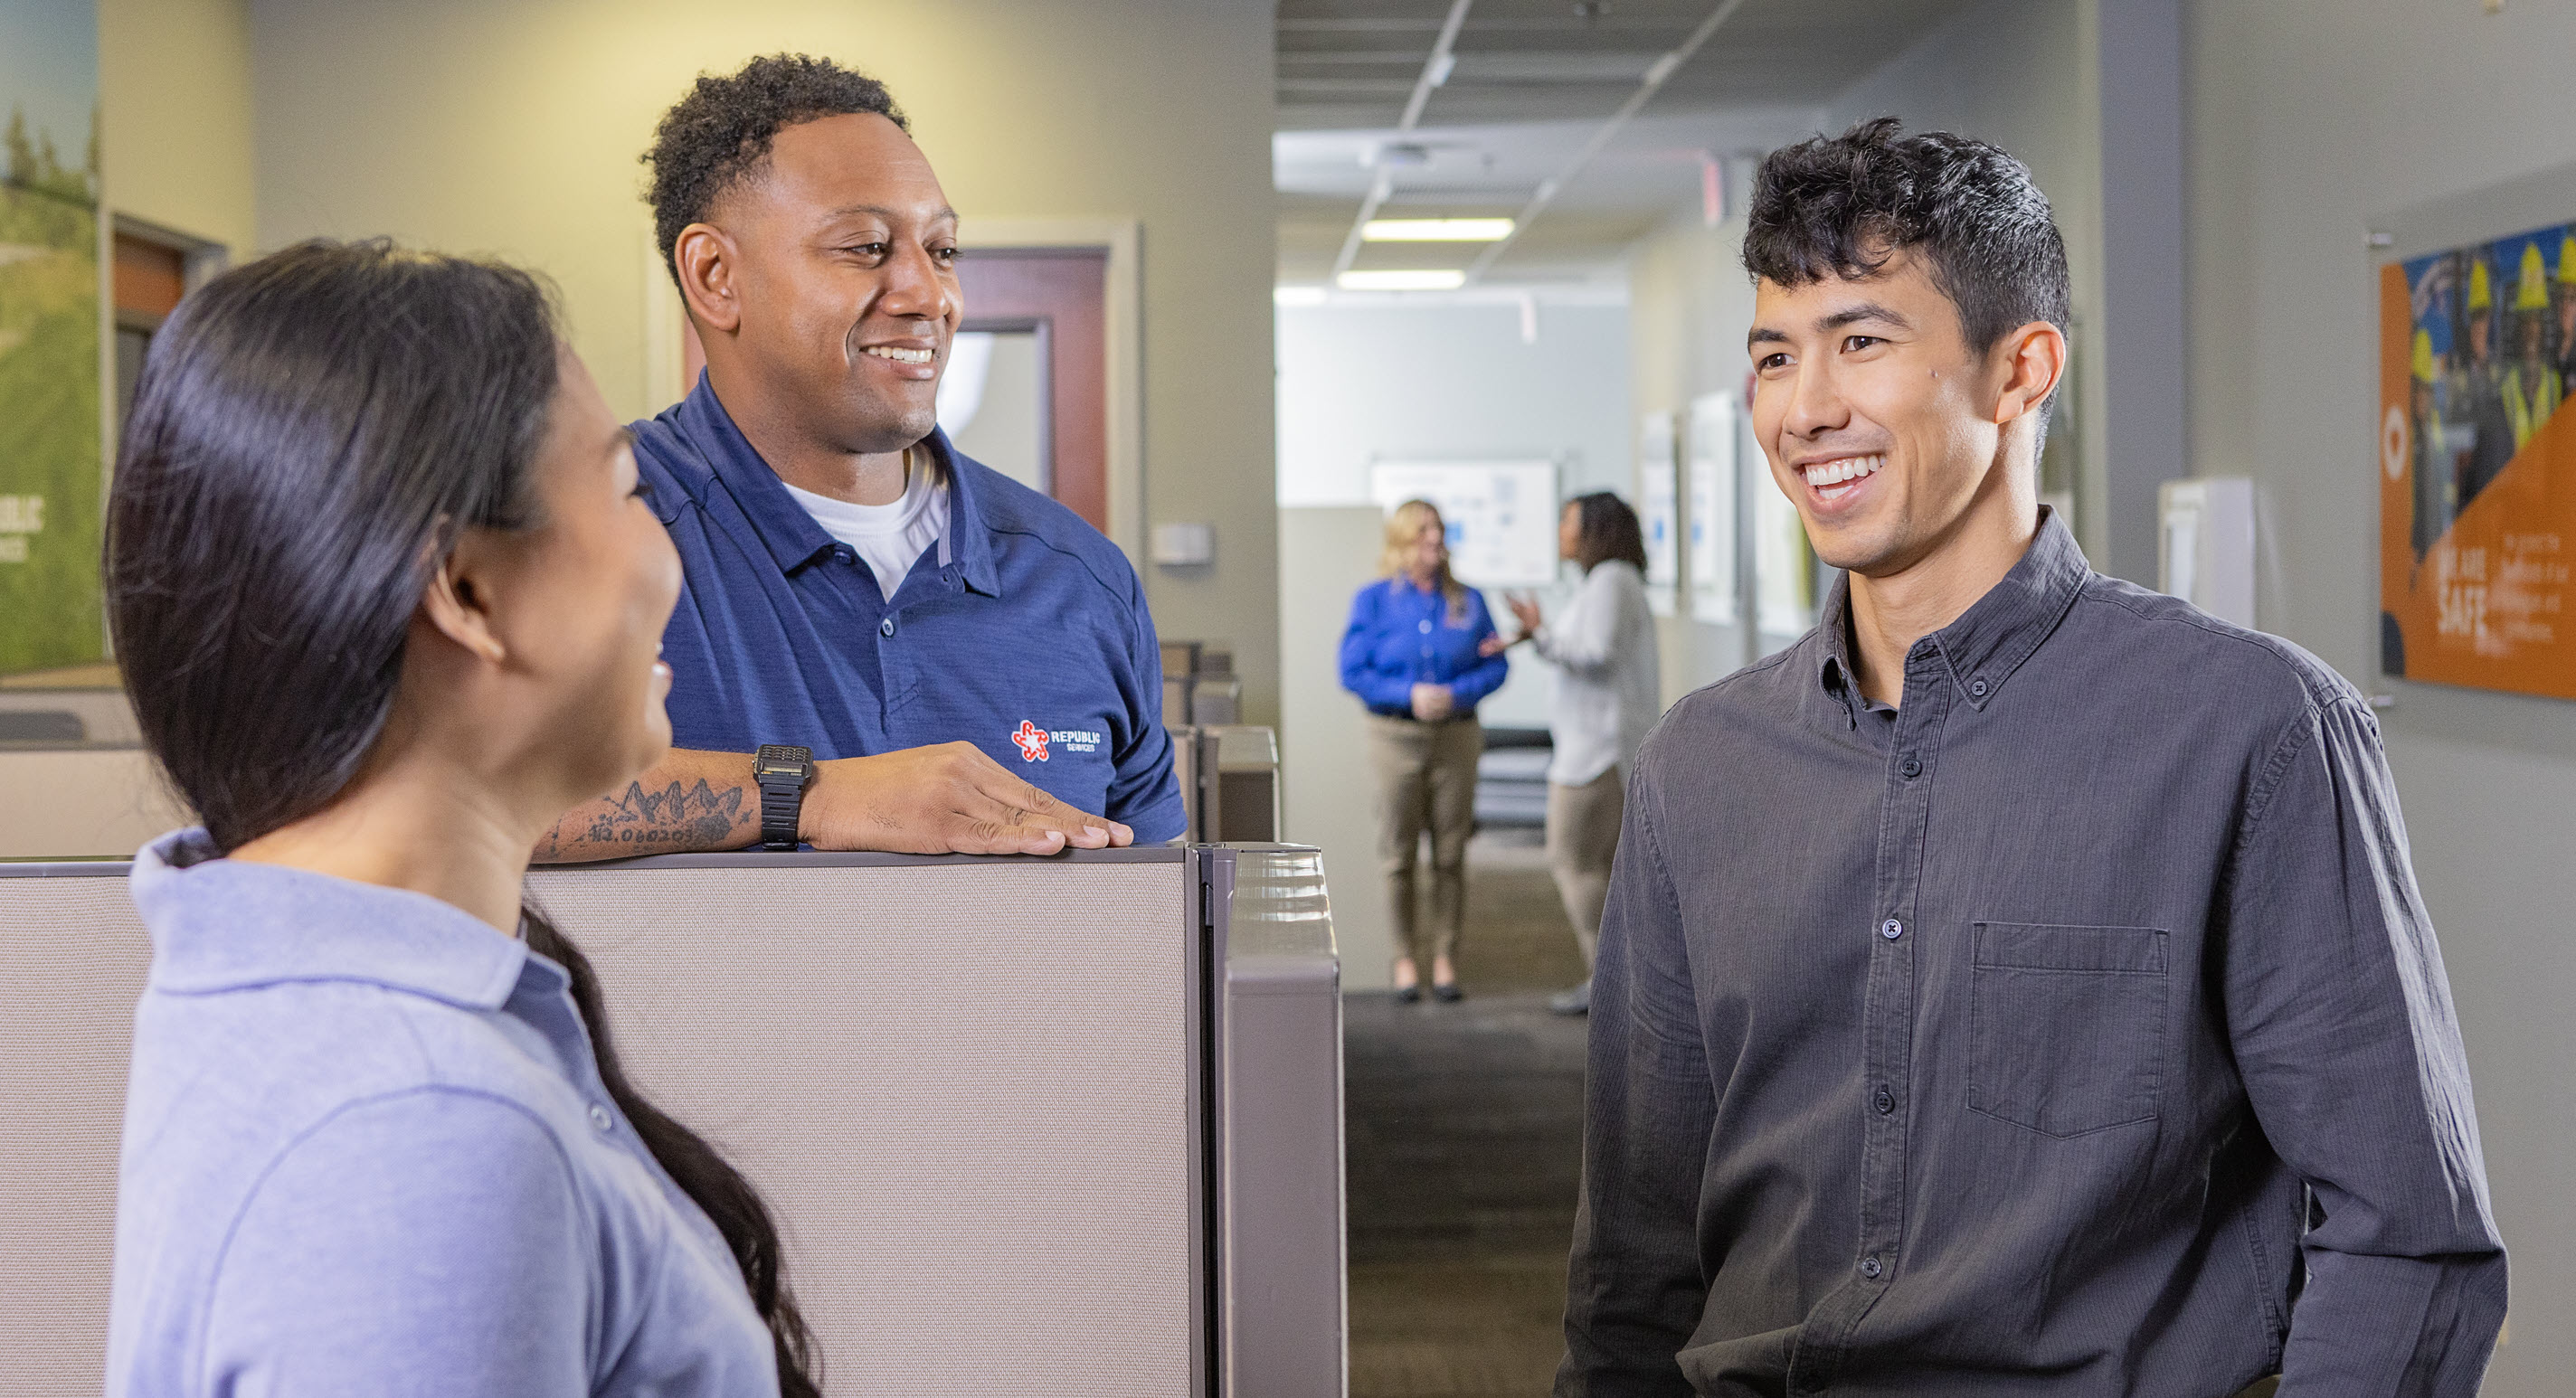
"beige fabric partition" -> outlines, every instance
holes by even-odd
[[[149,951],[121,877],[0,878],[0,1046],[0,1396],[38,1398],[94,1398],[101,1391],[117,1157],[134,1006],[148,965]]]
[[[1049,861],[917,860],[887,856],[683,856],[535,875],[532,895],[597,964],[629,1071],[648,1094],[720,1144],[764,1190],[783,1222],[791,1274],[825,1354],[832,1395],[1189,1395],[1203,1390],[1208,1326],[1199,1087],[1200,943],[1194,870],[1182,849],[1102,852]],[[117,865],[68,876],[0,876],[0,984],[11,986],[0,1051],[0,1395],[95,1395],[105,1328],[115,1157],[133,1007],[148,953]]]

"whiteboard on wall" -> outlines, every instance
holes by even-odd
[[[1386,513],[1409,499],[1425,499],[1439,509],[1447,528],[1452,571],[1459,581],[1474,587],[1532,587],[1549,585],[1558,577],[1556,463],[1544,459],[1453,462],[1380,461],[1372,464],[1371,498]]]
[[[1678,564],[1678,517],[1676,493],[1676,448],[1674,415],[1667,411],[1644,414],[1639,425],[1636,500],[1646,557],[1645,578],[1650,609],[1655,615],[1668,616],[1674,613]]]
[[[1731,624],[1739,622],[1738,555],[1737,405],[1731,393],[1713,393],[1695,399],[1691,406],[1688,451],[1690,569],[1693,618],[1703,622]]]

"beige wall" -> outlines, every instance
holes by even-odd
[[[1133,219],[1141,226],[1144,521],[1213,521],[1218,561],[1186,572],[1144,568],[1157,623],[1166,635],[1230,640],[1245,680],[1247,721],[1274,722],[1278,691],[1269,282],[1274,258],[1268,143],[1272,118],[1271,7],[1257,0],[1107,0],[1081,5],[750,0],[715,11],[665,0],[449,0],[439,3],[253,0],[260,242],[271,247],[308,235],[387,235],[445,249],[499,254],[542,269],[562,285],[574,340],[617,408],[651,412],[666,340],[648,328],[664,277],[652,252],[638,161],[658,116],[701,70],[728,71],[753,54],[793,49],[836,57],[889,82],[972,235],[976,219]]]
[[[1634,247],[1629,257],[1632,409],[1638,419],[1648,412],[1673,414],[1686,437],[1692,400],[1707,393],[1739,393],[1750,365],[1744,338],[1753,317],[1753,292],[1742,267],[1740,248],[1746,225],[1740,215],[1706,227],[1695,210],[1677,215]],[[1658,617],[1659,671],[1665,705],[1753,660],[1742,626],[1702,622],[1692,617],[1689,583],[1683,580],[1672,616]],[[1762,461],[1740,461],[1740,470],[1755,475],[1747,490],[1771,490]],[[1680,489],[1681,527],[1687,539],[1687,484]],[[1635,499],[1636,471],[1632,464],[1622,491]],[[1688,548],[1677,546],[1677,560],[1688,569]]]
[[[2187,12],[2190,430],[2195,471],[2255,478],[2262,526],[2259,615],[2263,626],[2307,646],[2360,685],[2394,696],[2382,719],[2425,894],[2438,929],[2469,1055],[2496,1212],[2512,1257],[2512,1324],[2484,1391],[2502,1398],[2565,1393],[2576,1362],[2576,1167],[2576,1090],[2565,1065],[2576,1058],[2576,936],[2569,933],[2570,867],[2576,865],[2576,703],[2383,679],[2376,674],[2375,257],[2364,236],[2428,202],[2466,198],[2472,224],[2484,190],[2539,175],[2539,186],[2493,200],[2495,222],[2456,241],[2496,236],[2576,215],[2576,127],[2565,120],[2568,55],[2576,52],[2576,10],[2564,5],[2422,5],[2403,0],[2191,0]]]
[[[253,182],[253,113],[248,7],[244,0],[99,0],[104,199],[109,210],[227,246],[238,259],[257,245]]]

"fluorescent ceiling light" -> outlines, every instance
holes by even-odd
[[[1457,289],[1464,285],[1466,273],[1461,269],[1425,270],[1354,270],[1340,273],[1336,285],[1345,290],[1380,291],[1440,291]]]
[[[1284,307],[1300,307],[1321,305],[1326,302],[1328,294],[1324,287],[1313,285],[1283,285],[1274,287],[1274,305]]]
[[[1508,218],[1371,219],[1362,228],[1363,241],[1480,242],[1501,241],[1511,236],[1515,221],[1509,217]]]

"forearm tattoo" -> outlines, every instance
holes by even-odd
[[[631,782],[626,792],[586,811],[570,814],[550,833],[538,856],[542,860],[565,853],[561,846],[591,845],[620,853],[643,853],[655,849],[704,850],[730,848],[745,842],[756,821],[746,816],[746,809],[757,811],[756,802],[747,800],[747,786],[736,784],[719,789],[702,779],[689,789],[675,781],[657,791],[648,791],[639,782]]]

